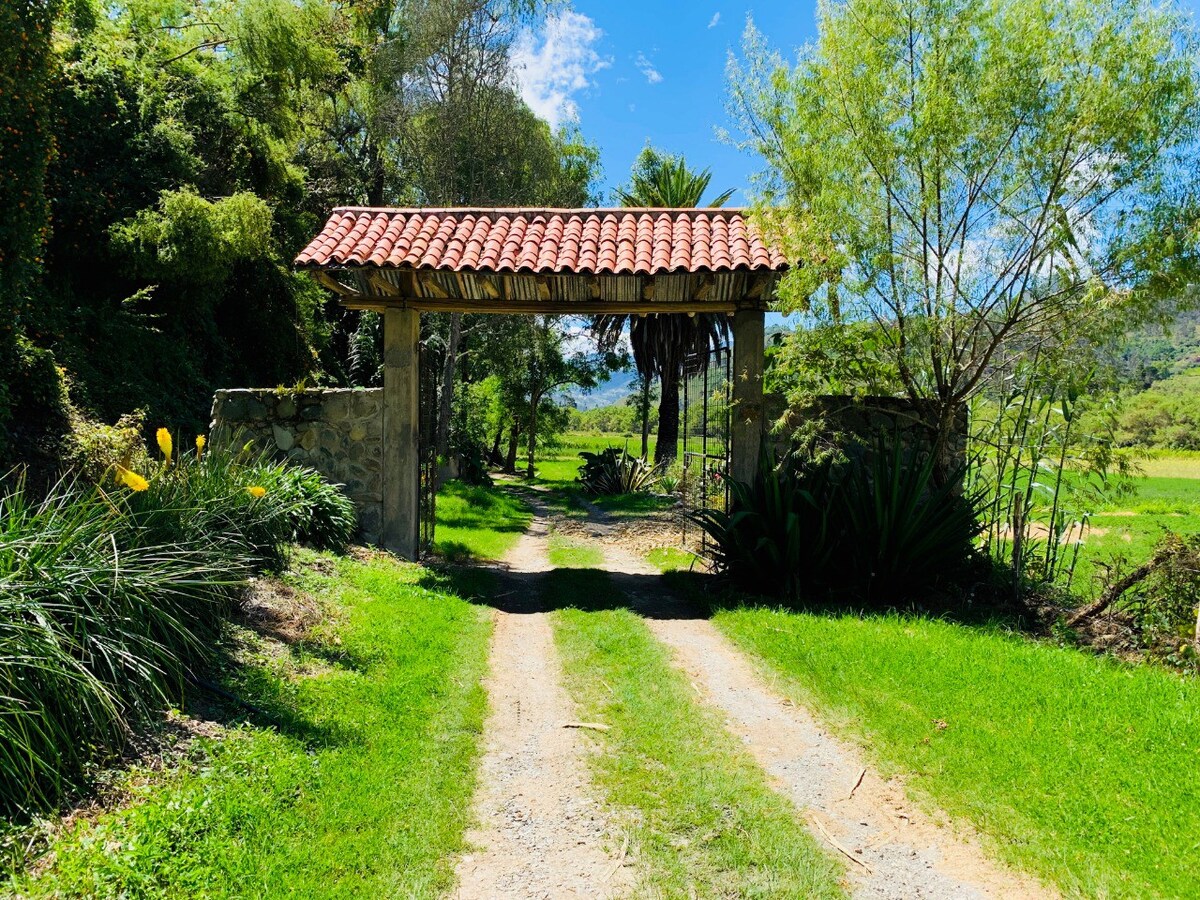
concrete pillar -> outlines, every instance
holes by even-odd
[[[388,308],[384,314],[384,353],[383,468],[382,541],[385,548],[406,559],[416,561],[419,554],[419,499],[420,481],[419,458],[419,311]]]
[[[763,311],[744,309],[735,313],[733,321],[733,349],[732,422],[730,473],[735,481],[751,482],[757,474],[763,438],[763,374],[765,355],[765,315]]]

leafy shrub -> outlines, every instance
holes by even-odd
[[[457,436],[452,443],[452,449],[459,461],[458,479],[467,484],[477,486],[487,486],[492,484],[492,480],[488,470],[488,449],[482,442],[462,436]]]
[[[219,451],[198,455],[183,455],[140,474],[123,468],[116,470],[119,478],[140,479],[146,484],[130,491],[127,503],[131,519],[149,540],[198,546],[217,542],[229,546],[252,561],[258,571],[280,571],[286,566],[288,544],[293,538],[300,502],[294,495],[272,489],[276,481],[281,480],[287,466],[271,463],[245,450],[239,453]]]
[[[357,515],[353,501],[342,492],[341,486],[330,483],[320,473],[310,468],[262,463],[253,472],[250,479],[268,489],[268,493],[283,510],[290,527],[290,540],[305,543],[317,549],[341,553],[345,550],[357,528]]]
[[[682,485],[682,476],[678,469],[672,469],[672,470],[664,472],[659,476],[658,485],[660,491],[664,494],[672,496],[678,494]]]
[[[98,484],[108,476],[118,465],[128,468],[145,466],[147,459],[143,442],[146,414],[144,409],[122,416],[113,426],[88,419],[77,411],[73,411],[71,429],[64,446],[64,461],[69,468],[91,483]]]
[[[933,459],[918,460],[896,448],[881,447],[867,456],[841,462],[787,463],[777,468],[765,460],[753,484],[732,482],[730,511],[709,508],[693,515],[714,542],[714,562],[755,592],[780,594],[789,600],[842,597],[866,603],[886,603],[908,598],[957,580],[973,559],[978,497],[963,496],[953,478],[944,487],[933,484]]]
[[[762,593],[778,593],[793,600],[807,593],[829,574],[835,544],[830,535],[830,509],[822,502],[831,493],[829,464],[805,469],[792,465],[778,471],[764,459],[757,478],[751,483],[730,481],[731,499],[729,511],[703,508],[692,516],[713,540],[712,557],[719,569],[726,571],[752,590]]]
[[[1173,376],[1155,384],[1149,389],[1126,398],[1118,420],[1117,441],[1124,446],[1136,446],[1183,450],[1200,450],[1200,393],[1196,389],[1200,381],[1200,370],[1191,370]]]
[[[623,448],[609,447],[599,453],[583,451],[578,455],[586,461],[580,470],[578,479],[586,492],[596,495],[615,495],[651,491],[659,481],[659,472],[643,458],[631,455]]]
[[[1125,607],[1132,616],[1147,647],[1163,644],[1174,646],[1182,640],[1190,643],[1200,640],[1198,613],[1200,609],[1200,534],[1182,535],[1167,531],[1159,541],[1146,568],[1147,574],[1125,594]]]

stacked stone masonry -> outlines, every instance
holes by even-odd
[[[219,390],[214,397],[209,439],[218,447],[240,447],[248,441],[277,458],[313,468],[343,488],[358,508],[360,539],[367,543],[381,542],[383,489],[382,454],[383,393],[381,389],[310,389],[301,391],[260,389]]]
[[[847,453],[869,452],[881,437],[896,436],[904,448],[920,455],[928,454],[933,438],[925,422],[932,419],[931,413],[909,399],[892,397],[866,397],[822,396],[814,399],[812,406],[805,409],[789,409],[786,398],[779,394],[768,394],[763,398],[766,414],[768,452],[776,458],[783,456],[792,447],[791,438],[797,427],[807,420],[820,419],[823,423],[820,436]],[[967,415],[963,409],[955,423],[950,451],[955,467],[964,468],[966,463],[968,424]]]

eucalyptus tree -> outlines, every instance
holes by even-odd
[[[745,134],[744,145],[760,153],[769,167],[760,179],[762,219],[796,262],[780,289],[784,310],[807,312],[832,334],[873,322],[871,346],[846,341],[830,363],[850,371],[864,352],[877,354],[883,369],[894,372],[901,393],[919,404],[945,471],[958,415],[998,375],[1009,390],[1024,377],[1054,380],[1056,370],[1084,361],[1105,336],[1146,314],[1158,297],[1190,278],[1196,254],[1195,155],[1200,114],[1195,33],[1186,14],[1176,6],[1143,0],[834,0],[821,6],[818,36],[791,66],[769,50],[752,25],[747,31],[744,60],[730,64],[731,110]]]
[[[604,315],[593,317],[592,328],[600,347],[610,349],[616,346],[627,330],[636,370],[642,382],[642,397],[648,397],[650,381],[657,376],[660,382],[658,425],[655,452],[655,464],[667,463],[676,458],[679,432],[679,393],[687,359],[693,355],[705,360],[710,349],[722,346],[728,341],[729,327],[726,316],[701,313],[693,316],[652,314],[647,316],[624,315]],[[642,150],[633,167],[629,186],[616,189],[616,196],[623,206],[635,208],[661,207],[672,208],[699,207],[711,181],[711,170],[694,170],[688,166],[684,157],[665,154],[648,145]],[[731,188],[707,203],[710,208],[723,206],[734,193]],[[647,431],[648,403],[643,403],[643,435]]]

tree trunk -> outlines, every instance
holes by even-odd
[[[532,480],[535,476],[535,457],[537,438],[537,427],[538,407],[540,403],[540,395],[534,394],[532,399],[530,415],[530,429],[527,441],[527,470],[526,477]]]
[[[435,451],[439,459],[447,459],[449,455],[449,437],[455,376],[457,364],[459,345],[461,341],[461,313],[452,313],[450,320],[450,329],[443,366],[439,396],[438,418],[435,442]]]
[[[381,152],[377,142],[368,137],[367,154],[369,172],[367,190],[367,205],[373,207],[379,207],[384,205],[384,199],[386,176]]]
[[[668,464],[676,459],[679,434],[679,393],[680,389],[679,372],[672,372],[663,373],[660,379],[661,395],[659,406],[659,419],[654,461],[656,465]]]
[[[1073,627],[1082,621],[1098,614],[1105,610],[1128,590],[1149,576],[1163,560],[1162,555],[1156,554],[1150,561],[1135,569],[1112,585],[1095,601],[1079,610],[1067,619],[1066,623],[1067,627]]]
[[[649,417],[650,375],[645,375],[642,380],[641,403],[641,459],[648,459]]]
[[[508,474],[515,474],[515,469],[520,433],[520,429],[518,423],[514,420],[510,430],[509,443],[503,471]]]
[[[495,464],[500,462],[500,449],[504,431],[504,423],[500,422],[495,435],[490,454],[490,461]]]

